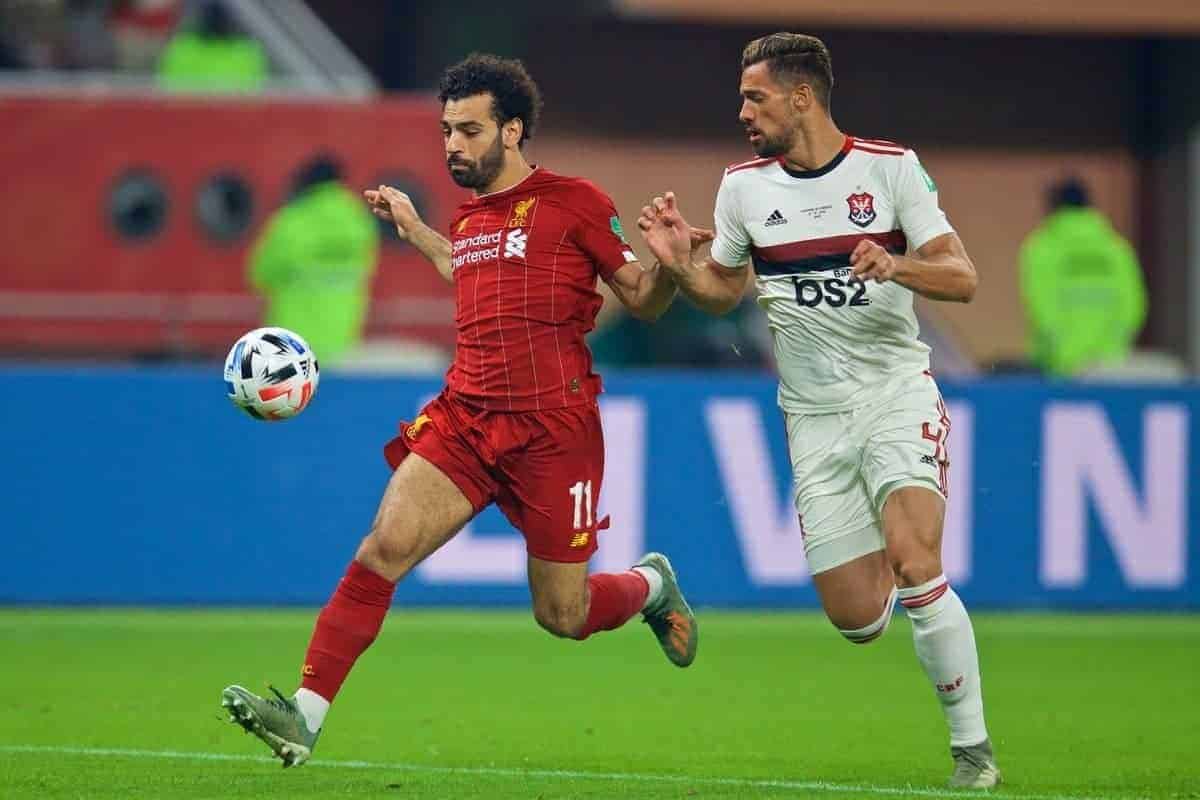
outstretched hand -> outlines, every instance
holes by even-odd
[[[365,190],[363,194],[375,216],[395,224],[400,239],[407,239],[412,228],[421,223],[421,219],[408,195],[390,186],[381,185],[376,189]]]
[[[691,264],[691,253],[704,243],[712,241],[715,235],[711,230],[691,227],[681,215],[673,192],[666,192],[664,196],[655,197],[649,205],[642,208],[637,224],[647,245],[659,263],[670,269],[680,269]]]

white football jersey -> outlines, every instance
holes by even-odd
[[[912,292],[895,282],[864,282],[851,276],[849,256],[862,239],[871,239],[897,255],[914,251],[936,237],[953,231],[938,203],[937,188],[912,151],[892,142],[847,137],[845,146],[829,164],[817,170],[797,172],[786,167],[780,158],[759,159],[727,168],[717,196],[715,214],[716,237],[711,252],[713,259],[727,268],[742,268],[749,257],[754,263],[760,304],[767,313],[780,375],[779,404],[786,411],[808,414],[844,410],[869,402],[871,391],[898,374],[928,369],[929,348],[919,340]]]

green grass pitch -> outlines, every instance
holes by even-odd
[[[687,671],[668,665],[648,630],[636,623],[581,643],[551,639],[525,613],[395,611],[374,648],[362,659],[332,711],[312,763],[284,772],[259,742],[225,721],[218,704],[221,687],[235,681],[261,692],[268,681],[291,691],[311,626],[313,611],[113,611],[0,609],[0,798],[601,798],[958,797],[942,787],[951,769],[941,714],[914,658],[907,620],[899,613],[885,639],[863,648],[845,643],[820,617],[810,614],[701,612],[700,657]],[[982,656],[989,726],[1006,783],[996,795],[1022,799],[1200,798],[1200,616],[1024,615],[977,614],[974,619]]]

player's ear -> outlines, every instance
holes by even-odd
[[[523,122],[518,116],[505,122],[502,128],[501,133],[504,138],[504,142],[507,147],[518,147],[520,143],[523,133]]]
[[[791,93],[791,102],[793,110],[797,112],[802,112],[811,108],[815,101],[815,97],[811,86],[806,83],[797,83]]]

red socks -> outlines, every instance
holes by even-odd
[[[581,640],[600,630],[612,630],[621,626],[642,609],[649,593],[649,585],[642,575],[631,570],[617,574],[592,574],[588,579],[590,598],[589,610],[585,626],[574,638]]]
[[[352,562],[331,598],[318,617],[305,659],[301,686],[332,702],[357,659],[375,641],[391,603],[396,585],[357,562]],[[617,629],[643,608],[649,592],[647,580],[635,571],[618,574],[593,574],[588,579],[590,600],[588,616],[584,627],[575,638],[582,640],[598,631]]]
[[[355,561],[351,563],[331,598],[318,617],[305,659],[301,686],[332,702],[356,660],[375,640],[390,606],[395,589],[395,584]]]

